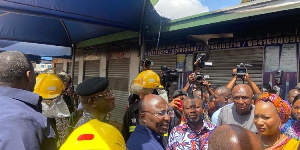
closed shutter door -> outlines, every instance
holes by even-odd
[[[213,66],[205,66],[201,72],[202,74],[211,76],[207,80],[216,87],[222,86],[226,86],[232,79],[232,69],[237,67],[238,64],[242,63],[247,64],[251,64],[252,66],[247,67],[247,70],[251,79],[259,86],[263,85],[262,84],[262,78],[263,56],[263,47],[256,47],[254,48],[247,48],[231,50],[211,51],[210,53],[210,57],[208,61],[208,62],[212,62]],[[238,84],[242,83],[242,79],[237,79],[239,80],[235,83]],[[247,84],[246,80],[244,84]]]
[[[99,66],[100,68],[100,60],[93,60],[91,61],[85,61],[84,64],[84,80],[89,79],[95,77],[99,77],[100,71]]]
[[[114,94],[116,103],[116,107],[111,113],[111,120],[116,122],[121,123],[123,122],[123,118],[126,110],[126,106],[128,103],[129,89],[128,91],[129,79],[129,59],[110,59],[108,65],[108,72],[109,88],[112,89]]]
[[[160,75],[161,71],[161,66],[166,66],[170,69],[174,70],[176,69],[176,65],[177,57],[176,55],[160,55],[158,56],[145,56],[147,59],[153,62],[154,62],[154,66],[151,66],[151,69],[159,75]],[[171,85],[171,87],[169,87],[169,92],[170,94],[168,95],[172,96],[175,90],[175,87],[178,85]]]
[[[55,63],[54,66],[56,69],[60,69],[63,70],[63,63]]]
[[[75,62],[74,70],[74,74],[73,85],[76,86],[78,85],[78,78],[79,66],[79,62]],[[73,63],[69,62],[67,67],[68,67],[67,71],[68,75],[72,76],[71,75],[72,64]]]

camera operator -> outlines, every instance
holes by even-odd
[[[268,83],[263,83],[263,85],[261,91],[263,93],[273,93],[271,85]]]
[[[207,81],[204,79],[200,80],[202,81],[197,81],[196,73],[191,73],[188,77],[188,81],[184,88],[182,90],[186,92],[187,92],[191,89],[192,92],[188,94],[192,94],[196,91],[199,90],[199,89],[196,83],[198,82],[202,82],[200,84],[204,86],[209,95],[213,95],[213,92],[211,88],[210,87],[211,84]],[[198,96],[202,98],[204,96],[199,95]]]
[[[193,88],[193,90],[196,90],[197,89],[197,85],[194,89],[195,84],[196,80],[196,74],[195,73],[191,73],[188,77],[188,81],[185,86],[182,90],[186,92],[188,92],[190,88]],[[193,87],[190,86],[193,84]]]
[[[257,85],[252,81],[248,73],[245,73],[245,75],[241,77],[243,80],[247,81],[249,85],[252,89],[253,93],[256,94],[261,93],[261,92]],[[235,69],[237,68],[233,69],[233,77],[231,81],[226,85],[227,88],[232,89],[236,81],[239,77],[237,74],[237,69]]]
[[[142,71],[150,70],[150,66],[152,65],[152,62],[147,59],[143,60],[142,59],[142,64],[143,68],[142,66]]]

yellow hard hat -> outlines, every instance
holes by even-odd
[[[146,70],[148,71],[144,71],[138,74],[138,75],[134,81],[133,80],[132,85],[137,86],[139,86],[143,88],[147,88],[154,89],[159,87],[160,85],[160,78],[156,73],[151,70]]]
[[[101,122],[96,119],[94,119],[90,121],[74,130],[63,145],[61,146],[60,150],[113,150],[124,150],[126,149],[126,145],[123,137],[121,134],[116,128],[109,124]]]
[[[52,73],[42,73],[36,77],[36,84],[34,88],[34,93],[36,93],[43,97],[43,99],[53,99],[57,97],[62,94],[64,86],[62,80],[56,75]]]

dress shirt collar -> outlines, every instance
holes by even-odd
[[[33,109],[37,110],[40,109],[41,103],[41,99],[38,94],[28,91],[20,89],[3,86],[0,86],[0,96],[4,96],[9,97],[16,100],[21,101],[28,104],[32,107],[34,107]]]

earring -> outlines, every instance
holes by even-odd
[[[281,130],[281,122],[279,125],[279,130]]]

